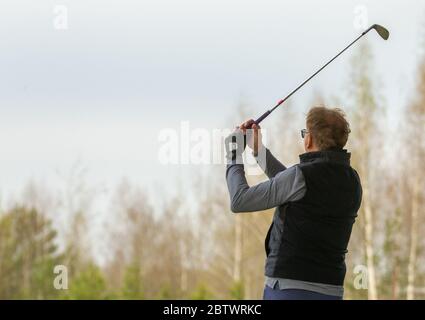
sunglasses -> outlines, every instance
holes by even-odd
[[[301,136],[304,140],[306,134],[310,132],[306,129],[302,129],[301,132]]]

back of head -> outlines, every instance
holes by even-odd
[[[338,149],[342,150],[347,142],[350,131],[349,124],[345,117],[345,113],[339,108],[327,108],[323,106],[318,106],[309,110],[306,121],[307,129],[312,136],[314,145],[320,150]]]

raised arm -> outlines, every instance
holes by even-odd
[[[251,187],[248,184],[246,179],[243,165],[239,164],[231,164],[227,166],[226,177],[230,198],[232,212],[249,212],[265,210],[271,208],[281,205],[287,202],[299,200],[304,196],[306,189],[304,178],[301,171],[297,165],[280,172],[269,180]]]
[[[262,137],[261,130],[260,126],[255,123],[253,119],[250,119],[242,124],[240,128],[247,137],[246,140],[248,146],[253,150],[253,154],[255,157],[259,165],[269,178],[276,176],[276,174],[286,169],[286,167],[272,155],[272,153],[263,145],[262,141]]]
[[[264,210],[278,206],[290,201],[296,201],[304,196],[306,188],[304,178],[301,171],[298,166],[294,166],[288,169],[282,164],[266,149],[262,149],[261,134],[260,128],[250,119],[239,127],[231,135],[227,137],[225,142],[228,146],[230,141],[236,141],[236,149],[226,148],[228,163],[226,173],[226,179],[231,201],[231,210],[234,212],[248,212]],[[251,187],[248,184],[245,175],[244,167],[242,163],[242,154],[245,148],[245,144],[245,140],[252,150],[253,150],[258,162],[270,179],[264,182]],[[246,133],[246,140],[242,137]]]
[[[275,177],[279,172],[286,170],[286,168],[280,161],[275,158],[269,150],[264,146],[259,147],[264,149],[258,152],[259,157],[258,155],[256,158],[258,164],[268,177],[271,178]]]

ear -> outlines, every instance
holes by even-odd
[[[306,148],[310,150],[313,149],[314,145],[313,140],[313,138],[311,134],[308,134],[306,138]]]

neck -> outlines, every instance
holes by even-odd
[[[315,146],[311,148],[307,148],[306,151],[307,152],[312,152],[321,151],[316,147]]]

